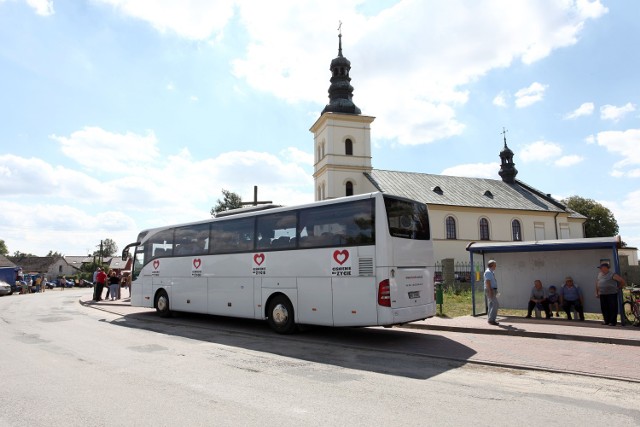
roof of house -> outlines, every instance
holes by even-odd
[[[0,255],[0,267],[15,267],[15,264],[6,257],[2,255]]]
[[[501,180],[493,179],[462,177],[410,172],[393,171],[373,169],[370,173],[364,173],[370,182],[380,191],[405,197],[432,205],[523,210],[561,213],[566,212],[570,217],[584,219],[584,216],[568,208],[563,204],[550,196],[518,180],[513,184],[508,184]]]
[[[26,272],[44,272],[50,269],[48,268],[59,260],[65,258],[57,256],[56,257],[50,256],[43,257],[31,256],[22,256],[18,257],[9,257],[7,258],[17,266],[22,268]]]
[[[83,256],[64,256],[64,258],[67,262],[69,264],[74,267],[79,268],[80,268],[82,264],[87,263],[93,262],[93,257]]]
[[[121,257],[115,256],[107,261],[105,258],[105,262],[108,263],[110,269],[124,269],[126,265],[126,261],[123,261]]]

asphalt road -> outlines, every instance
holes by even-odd
[[[78,299],[90,290],[72,290],[0,297],[0,426],[139,425],[325,425],[514,425],[608,424],[639,425],[640,411],[636,403],[640,386],[636,383],[573,375],[503,368],[463,362],[478,356],[478,351],[466,343],[463,334],[440,335],[433,332],[375,328],[353,329],[314,328],[302,334],[283,337],[272,333],[265,323],[198,316],[161,319],[150,313],[123,316],[79,305]],[[429,348],[445,344],[454,360],[428,357]]]

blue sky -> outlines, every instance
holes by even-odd
[[[497,179],[504,126],[520,180],[558,198],[574,195],[595,199],[614,211],[624,242],[640,247],[640,86],[638,82],[640,32],[637,26],[640,4],[632,0],[562,0],[336,1],[90,0],[0,0],[0,235],[11,252],[19,251],[44,255],[51,249],[71,256],[92,252],[101,239],[113,238],[120,248],[133,241],[142,228],[205,219],[225,188],[251,200],[254,185],[259,185],[259,198],[289,205],[313,201],[313,137],[309,130],[327,101],[330,62],[337,54],[337,21],[343,21],[343,53],[351,60],[355,102],[365,115],[376,116],[372,126],[374,168],[493,178]]]

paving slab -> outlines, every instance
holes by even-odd
[[[488,325],[486,316],[462,316],[453,318],[434,317],[423,321],[413,322],[405,325],[403,327],[412,328],[459,332],[468,332],[478,334],[486,334],[520,336],[528,337],[591,342],[636,346],[640,346],[640,328],[631,325],[623,326],[619,324],[615,327],[604,325],[599,321],[589,320],[582,321],[578,320],[568,320],[564,318],[554,318],[550,319],[503,316],[498,318],[500,326]]]

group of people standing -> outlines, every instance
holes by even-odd
[[[557,291],[556,287],[552,285],[548,290],[544,288],[540,280],[535,280],[530,295],[526,317],[531,318],[532,312],[536,307],[544,312],[547,318],[553,317],[553,310],[559,316],[560,307],[566,314],[567,319],[571,320],[573,309],[577,312],[580,320],[584,322],[584,297],[582,289],[575,284],[572,277],[566,276],[562,287]],[[621,276],[610,270],[610,262],[601,262],[598,267],[599,271],[595,283],[595,296],[599,299],[604,325],[616,326],[618,313],[618,292],[627,284]],[[498,296],[498,284],[495,275],[497,264],[495,260],[490,260],[487,264],[487,268],[484,274],[485,293],[488,309],[488,323],[492,325],[499,325],[496,319],[499,307]]]
[[[113,301],[121,298],[121,286],[130,287],[129,276],[126,274],[119,276],[116,271],[112,269],[107,273],[100,267],[94,272],[93,277],[94,288],[93,301],[103,301],[102,294],[106,286],[107,292],[104,300],[109,300]]]

